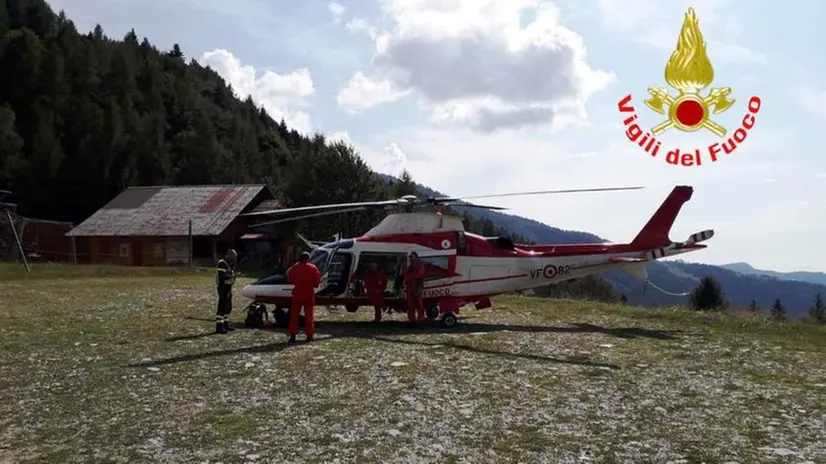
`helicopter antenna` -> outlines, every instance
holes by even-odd
[[[14,216],[18,216],[16,213],[17,205],[12,203],[3,202],[2,200],[11,195],[11,192],[7,190],[0,190],[0,210],[7,219],[9,223],[14,239],[16,243],[27,274],[30,274],[30,268],[26,258],[24,249],[19,235],[15,227]],[[9,255],[11,255],[11,246],[9,250]]]

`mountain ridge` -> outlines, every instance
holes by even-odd
[[[826,273],[811,271],[796,271],[784,272],[762,269],[758,269],[745,262],[737,262],[721,265],[720,267],[745,275],[759,275],[773,277],[782,280],[787,280],[805,282],[821,285],[826,285]]]

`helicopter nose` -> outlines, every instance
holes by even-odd
[[[254,299],[255,297],[255,290],[254,285],[250,284],[248,284],[242,288],[241,295],[247,298]]]

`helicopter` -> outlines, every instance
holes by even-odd
[[[256,227],[326,215],[375,209],[402,209],[391,213],[360,237],[346,238],[336,236],[327,243],[312,242],[298,235],[311,250],[310,261],[322,272],[322,282],[316,289],[316,306],[343,307],[349,312],[355,312],[362,306],[372,307],[365,293],[362,276],[367,264],[376,263],[389,276],[383,299],[384,311],[407,311],[403,290],[403,272],[410,252],[415,252],[425,267],[423,298],[427,318],[449,329],[457,326],[459,309],[471,303],[478,310],[492,307],[491,298],[504,293],[525,292],[532,289],[618,268],[643,281],[648,281],[646,262],[707,248],[703,243],[714,235],[713,230],[705,230],[691,235],[683,242],[673,242],[668,235],[680,210],[693,194],[692,186],[676,186],[632,241],[625,243],[561,244],[520,245],[505,237],[487,237],[467,232],[461,217],[442,214],[438,206],[456,206],[497,210],[508,209],[467,202],[476,199],[511,196],[640,189],[644,187],[622,187],[560,190],[484,195],[460,198],[407,195],[397,199],[378,201],[307,206],[245,213],[246,216],[282,216],[291,213],[307,213],[297,216],[280,218],[250,225]],[[256,305],[276,305],[273,312],[277,326],[286,324],[292,289],[284,274],[278,273],[257,280],[242,288],[242,295]],[[422,207],[430,207],[433,211],[415,211]]]

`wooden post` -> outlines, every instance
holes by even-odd
[[[189,261],[189,265],[190,267],[194,266],[193,259],[194,254],[193,247],[192,223],[192,220],[189,220],[188,225],[188,235],[189,243],[188,241]]]
[[[27,274],[30,274],[30,269],[26,258],[25,253],[23,248],[10,212],[7,208],[5,211],[8,219],[21,255]]]
[[[76,241],[76,237],[74,236],[70,236],[71,242],[71,246],[72,258],[73,264],[77,264],[77,254]]]

